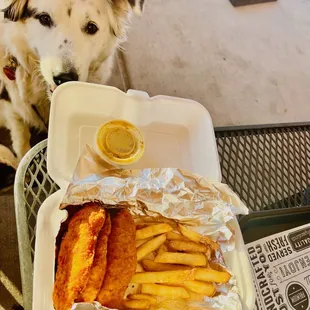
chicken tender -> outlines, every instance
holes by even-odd
[[[79,297],[78,301],[87,302],[93,302],[99,292],[103,282],[106,271],[107,261],[107,256],[108,240],[111,230],[111,221],[109,213],[106,213],[106,219],[103,227],[99,234],[97,242],[93,264],[90,273],[89,279],[87,283],[86,287]]]
[[[136,231],[134,221],[130,213],[127,209],[122,209],[113,216],[111,217],[112,227],[108,242],[107,267],[105,277],[100,291],[96,299],[104,306],[111,308],[119,308],[122,304],[124,295],[131,278],[135,273],[137,263],[137,259],[135,239],[136,239],[135,235]]]
[[[94,258],[97,240],[98,235],[104,224],[105,220],[105,210],[95,203],[88,203],[83,208],[73,215],[70,221],[69,220],[68,230],[61,243],[57,263],[58,263],[54,286],[53,299],[55,310],[70,310],[78,296],[85,287],[89,277]]]

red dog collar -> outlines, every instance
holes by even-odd
[[[6,75],[9,80],[11,80],[11,81],[16,79],[16,73],[15,75],[16,69],[8,66],[5,66],[3,69],[4,74]]]
[[[3,69],[3,71],[7,78],[12,81],[16,79],[16,69],[18,65],[17,59],[13,56],[9,56],[9,65],[5,66]]]

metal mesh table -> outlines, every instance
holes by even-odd
[[[222,171],[223,182],[227,183],[241,198],[247,205],[251,211],[256,211],[270,209],[296,207],[309,204],[310,200],[310,173],[309,169],[310,159],[310,124],[299,124],[295,125],[264,127],[245,127],[219,128],[215,130]],[[34,147],[26,156],[21,163],[16,174],[14,190],[19,249],[23,294],[25,310],[31,310],[32,294],[32,276],[34,252],[36,218],[39,207],[46,198],[58,189],[57,185],[52,181],[47,172],[46,159],[46,150],[47,142],[43,141]]]
[[[58,190],[58,186],[52,181],[47,172],[46,158],[47,140],[39,143],[27,153],[20,164],[15,176],[14,192],[15,208],[19,251],[21,275],[24,306],[25,310],[32,310],[32,289],[33,267],[36,221],[39,208],[45,199],[53,193]]]
[[[222,181],[230,186],[240,197],[246,204],[250,210],[254,211],[283,208],[287,208],[310,204],[310,124],[293,124],[280,127],[278,126],[267,127],[259,126],[249,128],[245,127],[220,128],[216,129],[216,135],[222,173]]]

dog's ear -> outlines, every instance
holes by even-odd
[[[27,10],[28,0],[12,0],[11,4],[6,8],[3,11],[5,20],[6,19],[8,19],[15,22],[26,17],[27,13]]]
[[[110,16],[111,18],[111,29],[114,35],[119,38],[122,39],[126,38],[126,24],[128,23],[130,15],[130,11],[133,11],[137,15],[142,15],[143,11],[144,5],[145,0],[108,0],[110,4],[112,10],[110,11],[112,12]]]
[[[145,0],[128,0],[129,3],[132,8],[134,13],[140,16],[141,14],[142,16]]]
[[[144,5],[145,0],[110,0],[112,4],[113,7],[118,10],[121,9],[122,9],[129,4],[133,11],[136,15],[141,15],[143,11]]]

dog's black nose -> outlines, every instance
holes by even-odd
[[[64,83],[71,81],[78,81],[78,74],[76,72],[72,71],[68,73],[63,73],[59,75],[54,77],[53,79],[56,85],[58,86]]]

